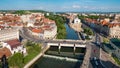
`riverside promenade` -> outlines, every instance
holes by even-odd
[[[81,66],[79,67],[82,68],[89,68],[89,63],[90,59],[89,58],[91,55],[91,45],[88,45],[86,48],[86,54],[85,54],[83,62]]]
[[[76,22],[76,24],[72,23],[69,23],[69,26],[74,30],[78,32],[84,31],[83,30],[81,27],[81,23],[77,24]]]
[[[28,68],[37,61],[40,57],[44,55],[44,53],[51,47],[49,46],[45,46],[39,54],[29,62],[24,66],[24,68]]]

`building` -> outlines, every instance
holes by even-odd
[[[57,34],[57,26],[55,24],[55,26],[48,30],[45,30],[44,33],[44,39],[51,39],[55,38],[55,37]]]
[[[43,39],[44,33],[44,31],[42,29],[34,28],[33,27],[32,31],[30,31],[33,36],[38,38]]]
[[[4,30],[0,30],[0,41],[6,41],[14,39],[19,39],[19,30],[15,29],[2,29]]]
[[[35,27],[31,28],[33,27],[29,28],[29,32],[35,37],[42,39],[51,39],[55,38],[55,37],[57,33],[57,26],[55,24],[51,24],[51,27],[50,25],[44,26],[40,28],[33,28]]]
[[[77,18],[74,19],[74,24],[80,24],[81,22],[81,20]]]
[[[109,36],[111,38],[120,38],[120,23],[112,21],[111,23],[109,18],[106,18],[102,20],[97,21],[93,19],[87,18],[85,20],[85,24],[86,24],[91,27],[95,29],[96,31],[105,35],[105,36]]]
[[[8,48],[10,50],[11,54],[13,54],[19,52],[25,54],[26,52],[26,48],[24,48],[24,47],[20,42],[18,39],[12,39],[14,40],[10,40],[5,42],[1,42],[2,48]]]

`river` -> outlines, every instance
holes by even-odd
[[[77,34],[73,29],[69,27],[67,23],[65,23],[66,30],[67,34],[66,39],[80,40],[79,39],[79,38]]]
[[[50,49],[46,52],[44,56],[37,60],[31,67],[32,68],[79,68],[82,62],[84,56],[85,50],[85,49],[80,48],[76,48],[76,53],[73,52],[74,49],[71,47],[61,47],[60,54],[58,48],[59,47],[50,47]],[[79,38],[77,34],[73,29],[68,26],[69,25],[65,23],[66,30],[67,34],[66,39],[80,40],[79,39]]]

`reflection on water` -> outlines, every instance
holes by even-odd
[[[83,48],[78,48],[80,49],[79,51],[77,47],[77,51],[74,55],[73,48],[71,47],[67,47],[69,48],[63,47],[61,47],[61,51],[59,54],[58,50],[59,52],[58,47],[54,46],[56,47],[52,46],[51,46],[49,50],[45,53],[45,55],[36,62],[31,68],[79,68],[82,62],[84,55],[84,53],[81,53],[81,49]]]
[[[79,38],[77,34],[73,29],[68,26],[69,25],[65,23],[66,30],[67,34],[66,39],[70,39],[79,40]]]
[[[43,58],[42,58],[36,63],[35,64],[33,67],[34,68],[79,68],[80,64],[80,60],[79,62],[75,61],[70,61],[65,58],[67,57],[61,57],[57,58],[53,57],[49,57],[43,56]]]

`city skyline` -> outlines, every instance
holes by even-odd
[[[120,0],[2,0],[0,3],[0,10],[43,10],[57,12],[62,12],[60,11],[64,12],[67,11],[78,12],[82,12],[86,11],[91,12],[91,11],[98,12],[119,12],[120,10],[120,6],[119,8],[120,4],[119,5],[120,1]]]

